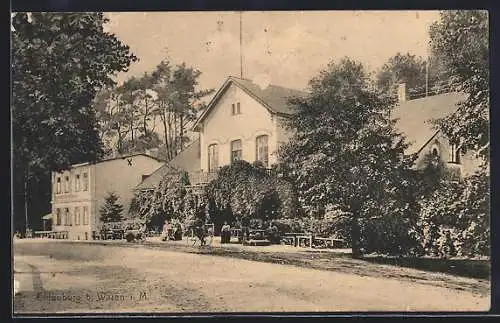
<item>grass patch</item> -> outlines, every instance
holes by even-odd
[[[393,258],[377,256],[375,257],[365,257],[363,260],[374,263],[391,265],[417,269],[426,271],[446,273],[458,276],[490,280],[491,264],[489,260],[456,259],[417,258]]]

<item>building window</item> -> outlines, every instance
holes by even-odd
[[[74,216],[74,221],[75,225],[80,225],[80,209],[79,207],[75,207]]]
[[[62,193],[61,184],[61,178],[59,177],[57,177],[56,182],[56,194],[60,194]]]
[[[65,225],[70,226],[72,225],[71,216],[69,208],[66,208],[65,211]]]
[[[61,225],[61,211],[58,207],[58,209],[56,209],[56,225]]]
[[[75,179],[75,192],[81,191],[80,190],[80,175],[78,174],[76,174]]]
[[[64,191],[65,193],[69,193],[70,191],[70,185],[69,176],[66,176],[65,179]]]
[[[87,225],[89,224],[88,221],[89,223],[88,219],[89,221],[88,214],[88,208],[89,207],[85,206],[83,208],[83,225]]]
[[[89,184],[88,177],[88,173],[84,172],[86,173],[83,173],[83,191],[88,191]]]
[[[231,142],[231,162],[234,162],[242,159],[242,144],[241,140],[235,140]]]
[[[256,160],[262,162],[265,167],[268,167],[269,158],[268,157],[268,136],[266,135],[261,135],[256,138]]]
[[[218,167],[218,145],[216,144],[212,144],[208,146],[208,171],[211,172],[215,171]]]
[[[450,148],[450,162],[453,163],[460,164],[461,162],[461,154],[460,147],[459,149],[456,145],[452,144]]]
[[[240,102],[236,102],[238,103],[233,103],[232,106],[232,111],[231,109],[232,115],[236,115],[241,114]]]

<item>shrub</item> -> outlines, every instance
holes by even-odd
[[[130,232],[128,232],[125,234],[125,238],[127,242],[133,242],[135,240],[135,236],[134,233]]]
[[[464,257],[490,256],[490,221],[489,217],[490,207],[489,175],[486,170],[482,170],[460,182],[445,181],[441,183],[434,193],[422,201],[422,209],[419,219],[420,238],[422,246],[428,255],[443,257],[459,256]]]

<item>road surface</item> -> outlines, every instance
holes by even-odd
[[[490,306],[490,298],[456,290],[384,278],[366,277],[350,274],[229,258],[142,248],[81,244],[68,245],[55,242],[14,242],[14,277],[19,283],[20,293],[14,297],[14,313],[149,312],[281,312],[394,311],[487,311]]]

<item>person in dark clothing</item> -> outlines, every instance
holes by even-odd
[[[227,222],[224,222],[224,225],[222,226],[221,233],[221,244],[230,243],[231,232],[230,231],[230,227]]]
[[[197,215],[197,217],[194,224],[194,229],[196,237],[200,240],[201,247],[202,245],[203,247],[206,243],[205,239],[207,235],[205,223],[206,213],[205,204],[201,203],[198,208]]]

